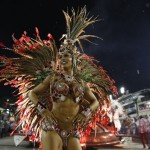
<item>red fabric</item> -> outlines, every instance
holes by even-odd
[[[144,133],[139,133],[139,136],[144,148],[147,146],[145,144],[147,144],[148,145],[149,144],[149,141],[148,141],[148,132],[144,132]],[[145,142],[146,142],[146,143]]]

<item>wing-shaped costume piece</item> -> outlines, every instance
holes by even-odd
[[[38,30],[36,27],[36,39],[33,39],[27,36],[25,31],[19,40],[15,39],[13,35],[13,39],[14,42],[12,50],[6,47],[3,48],[6,49],[10,50],[17,55],[16,56],[15,58],[10,58],[3,56],[0,57],[0,67],[2,68],[0,72],[0,79],[1,81],[5,80],[6,81],[5,85],[7,84],[11,84],[11,86],[17,88],[18,90],[18,101],[15,103],[18,105],[17,112],[19,116],[20,114],[20,121],[19,125],[23,125],[21,126],[26,129],[27,133],[31,128],[38,128],[38,124],[41,118],[39,114],[37,112],[34,105],[32,103],[27,96],[30,89],[37,85],[50,74],[54,74],[55,71],[56,73],[57,65],[57,48],[55,42],[50,34],[48,34],[48,40],[41,40],[39,34],[38,35]],[[48,105],[50,109],[51,108],[51,104],[48,100],[48,91],[42,96],[41,100],[45,101],[45,103],[49,103]],[[34,129],[35,131],[38,129]]]
[[[10,50],[16,54],[16,58],[10,58],[3,56],[0,57],[0,67],[2,68],[0,72],[0,79],[1,81],[5,80],[7,82],[4,84],[11,84],[11,86],[18,89],[18,100],[16,103],[18,106],[17,110],[20,117],[20,125],[28,131],[31,129],[35,132],[35,137],[38,137],[39,131],[39,126],[42,119],[35,107],[28,97],[28,92],[34,87],[40,83],[46,76],[55,74],[61,71],[59,67],[58,57],[65,51],[70,51],[74,57],[73,62],[74,72],[75,76],[81,79],[87,83],[97,98],[100,104],[98,110],[94,112],[91,120],[89,125],[85,129],[87,134],[89,134],[91,125],[93,127],[95,121],[101,122],[107,111],[102,108],[106,104],[108,108],[110,103],[108,97],[109,94],[116,94],[116,88],[114,85],[114,80],[111,80],[110,78],[102,67],[98,67],[94,62],[95,60],[83,53],[83,48],[81,44],[81,40],[85,40],[91,42],[89,39],[91,37],[99,37],[92,35],[86,35],[84,30],[88,26],[92,24],[98,20],[92,17],[88,17],[85,7],[80,10],[78,10],[76,14],[73,8],[71,17],[68,12],[63,11],[65,16],[67,29],[65,34],[63,35],[61,39],[65,38],[58,50],[52,35],[48,34],[48,40],[43,40],[40,38],[38,29],[36,27],[36,38],[34,39],[27,36],[26,32],[23,33],[22,37],[18,40],[13,37],[14,43],[12,49],[10,49],[4,46],[4,48]],[[52,106],[49,98],[49,90],[43,94],[40,100],[47,104],[50,110]],[[82,54],[78,49],[76,44],[78,44],[82,51]],[[87,103],[83,104],[86,108]]]
[[[91,120],[87,126],[86,126],[84,134],[83,132],[83,137],[89,135],[92,129],[94,129],[96,124],[95,122],[99,122],[100,123],[104,126],[107,126],[110,121],[110,119],[107,114],[107,113],[109,110],[111,103],[110,98],[109,100],[109,95],[115,95],[117,94],[117,90],[115,86],[114,85],[115,81],[110,79],[110,78],[107,73],[103,68],[104,67],[95,65],[94,61],[97,61],[92,57],[87,56],[89,55],[84,54],[82,55],[80,55],[78,59],[79,59],[79,64],[77,65],[78,69],[77,76],[84,81],[86,81],[89,86],[99,102],[99,108],[94,112]],[[81,139],[82,141],[82,138]]]

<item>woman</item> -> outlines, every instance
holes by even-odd
[[[36,39],[29,38],[26,32],[23,33],[22,37],[18,40],[13,37],[14,42],[12,51],[20,55],[20,58],[8,58],[4,56],[1,56],[1,63],[4,68],[0,72],[1,80],[8,80],[5,84],[12,84],[10,85],[18,89],[19,93],[19,97],[17,102],[18,106],[17,110],[20,118],[19,126],[21,126],[26,129],[26,133],[31,130],[35,133],[32,137],[32,139],[41,142],[43,150],[62,150],[62,148],[66,150],[81,150],[79,138],[90,134],[90,130],[95,127],[96,122],[100,122],[105,120],[106,110],[109,106],[110,102],[108,98],[108,94],[115,94],[116,90],[114,83],[106,73],[106,71],[94,64],[94,59],[79,51],[77,43],[82,50],[82,46],[80,40],[85,40],[89,41],[88,37],[95,37],[97,36],[83,34],[85,28],[96,21],[96,18],[90,17],[89,19],[85,7],[75,12],[73,8],[71,17],[68,13],[64,12],[67,28],[67,32],[63,35],[61,39],[65,38],[58,50],[57,47],[51,34],[48,34],[48,40],[41,40],[38,29],[36,27]],[[103,105],[105,105],[105,110],[103,109]]]
[[[62,66],[63,70],[61,74],[57,74],[53,77],[52,76],[48,76],[44,81],[29,92],[29,97],[34,104],[38,106],[40,103],[38,105],[38,95],[42,93],[42,91],[49,89],[51,79],[53,78],[52,89],[52,93],[51,93],[53,101],[53,107],[51,111],[45,108],[45,109],[41,114],[45,119],[42,128],[43,128],[42,135],[42,142],[43,150],[51,150],[49,149],[58,150],[62,150],[62,146],[66,146],[68,150],[81,150],[81,148],[79,140],[79,134],[77,131],[78,123],[80,124],[84,124],[90,116],[93,111],[99,106],[98,101],[85,82],[81,81],[80,81],[74,76],[73,67],[72,61],[73,61],[71,53],[69,53],[69,51],[62,54],[61,55],[60,64],[62,64]],[[82,99],[86,99],[89,103],[89,106],[86,112],[80,112],[80,104]],[[58,125],[57,129],[55,128],[46,129],[46,123],[52,127],[53,126]],[[64,99],[61,98],[56,96],[56,94],[63,93]],[[71,79],[68,81],[69,80],[65,79],[69,77]],[[79,100],[76,99],[78,98]],[[48,140],[51,139],[53,140]]]

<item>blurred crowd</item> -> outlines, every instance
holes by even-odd
[[[136,118],[137,117],[131,118],[129,117],[123,120],[122,119],[121,127],[119,133],[120,134],[124,134],[125,136],[124,140],[128,141],[132,140],[132,137],[138,137],[140,140],[143,146],[143,148],[149,148],[150,150],[150,115],[143,115],[145,116],[140,116]]]
[[[9,136],[12,131],[16,128],[17,124],[15,118],[13,114],[10,114],[4,111],[5,112],[1,112],[0,110],[0,138],[2,138],[6,136]]]
[[[129,117],[121,121],[121,127],[119,133],[122,134],[127,134],[137,136],[139,135],[139,121],[142,117],[143,119],[144,120],[146,125],[149,126],[150,126],[150,115],[144,115],[146,116],[142,116],[131,118]],[[149,133],[149,137],[150,139],[150,135]]]

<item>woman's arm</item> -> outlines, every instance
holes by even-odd
[[[78,125],[79,122],[82,126],[83,125],[88,121],[91,116],[93,111],[94,111],[98,108],[99,104],[96,97],[95,96],[88,86],[89,85],[87,85],[83,83],[82,85],[84,86],[84,99],[86,99],[89,103],[89,107],[82,111],[83,112],[78,113],[78,115],[74,118],[73,123],[74,125]]]
[[[30,91],[28,95],[30,99],[33,103],[33,104],[37,105],[38,101],[38,95],[39,95],[44,92],[44,91],[49,89],[50,83],[50,81],[51,77],[49,76],[45,78],[42,82],[43,83],[41,83],[35,87],[35,88]]]
[[[33,89],[30,91],[28,95],[30,99],[36,107],[36,108],[42,117],[43,117],[47,120],[51,120],[53,119],[54,121],[52,113],[50,111],[45,105],[40,102],[39,103],[38,96],[41,95],[44,91],[49,90],[50,84],[51,78],[52,80],[51,76],[49,76],[45,78],[46,79],[41,82],[43,83],[41,83]]]
[[[84,92],[84,97],[90,104],[89,108],[92,110],[90,111],[92,111],[96,110],[99,105],[98,101],[94,94],[93,93],[90,89],[88,85],[86,83],[84,86],[85,91]]]

